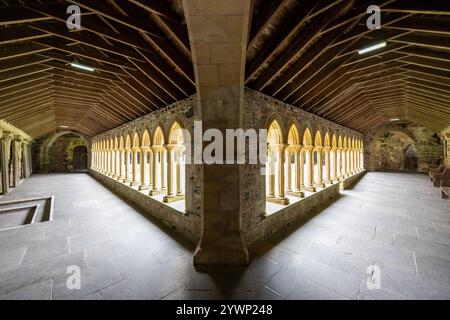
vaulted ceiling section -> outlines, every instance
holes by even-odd
[[[450,125],[450,2],[439,0],[422,1],[398,0],[383,1],[365,0],[255,0],[248,48],[245,85],[305,110],[359,131],[365,132],[397,117],[401,121],[412,121],[438,130]],[[91,136],[115,127],[195,93],[195,82],[188,36],[181,0],[78,0],[74,1],[36,0],[0,0],[0,117],[36,138],[66,127]],[[71,4],[77,4],[82,9],[81,30],[68,30],[66,7]],[[367,6],[378,4],[382,10],[381,30],[367,29]],[[386,47],[361,55],[357,50],[385,40]],[[93,67],[95,72],[79,70],[69,65],[74,62]]]

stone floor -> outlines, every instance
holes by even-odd
[[[341,198],[305,224],[282,239],[267,243],[255,249],[250,267],[235,273],[199,274],[192,267],[193,246],[169,233],[110,192],[86,174],[34,175],[0,201],[5,201],[25,197],[55,195],[54,221],[0,232],[0,299],[213,299],[217,298],[260,299],[450,299],[450,213],[447,201],[441,200],[439,190],[423,175],[388,173],[369,173],[351,190],[345,191]],[[67,268],[74,265],[81,269],[81,290],[68,290],[66,283],[68,277]],[[368,290],[366,282],[371,275],[366,272],[375,265],[380,277],[380,289]]]

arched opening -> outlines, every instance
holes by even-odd
[[[268,135],[267,139],[268,145],[268,152],[266,166],[266,191],[267,201],[285,205],[289,203],[288,199],[285,196],[284,167],[284,153],[283,136],[281,128],[279,124],[275,119],[268,125]]]
[[[303,185],[303,178],[302,174],[303,168],[303,164],[301,161],[301,143],[299,131],[296,125],[293,123],[290,127],[288,133],[288,146],[286,150],[286,169],[287,173],[286,186],[286,194],[304,198],[304,194],[301,190],[301,186]]]
[[[79,172],[86,172],[88,168],[88,161],[87,163],[88,155],[88,151],[86,146],[78,146],[73,149],[73,167],[74,171]]]
[[[417,151],[416,147],[412,144],[411,144],[409,145],[408,145],[404,152],[405,156],[405,170],[409,171],[413,171],[415,172],[417,171],[418,163]]]
[[[164,198],[164,202],[172,202],[184,199],[185,185],[185,157],[184,153],[185,149],[184,144],[183,128],[179,121],[175,121],[171,127],[169,134],[168,144],[166,148],[167,150],[167,194]]]
[[[155,195],[164,194],[166,190],[166,150],[164,146],[165,142],[164,135],[162,128],[158,126],[154,133],[152,151],[153,149],[153,173],[152,190],[150,191],[150,195],[155,196]]]

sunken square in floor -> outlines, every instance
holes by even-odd
[[[53,213],[53,197],[46,197],[44,198],[24,199],[5,202],[0,202],[0,232],[8,229],[17,228],[36,223],[51,221]]]

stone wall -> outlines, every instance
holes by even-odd
[[[419,172],[428,172],[430,165],[434,165],[438,163],[443,156],[443,146],[440,133],[428,128],[414,124],[402,124],[396,125],[393,124],[380,127],[369,132],[365,137],[365,167],[369,170],[397,170],[402,171],[410,169]],[[411,166],[412,156],[418,164],[415,166]]]
[[[35,172],[46,173],[61,173],[72,172],[74,171],[73,164],[73,151],[76,146],[86,146],[89,150],[89,139],[76,133],[68,132],[59,132],[50,134],[35,141],[32,146],[33,162],[33,169]]]
[[[176,121],[182,124],[186,130],[190,132],[193,138],[194,125],[194,121],[200,119],[195,97],[192,96],[184,100],[175,103],[163,109],[158,110],[128,123],[112,130],[108,131],[93,138],[93,144],[102,141],[114,141],[121,138],[126,139],[127,136],[133,137],[136,133],[141,140],[146,129],[150,134],[150,138],[152,142],[154,132],[159,127],[163,130],[165,144],[167,141],[171,126]],[[202,200],[201,179],[200,166],[193,165],[193,153],[192,151],[191,164],[186,164],[185,173],[186,182],[185,186],[186,208],[187,214],[183,221],[183,225],[177,225],[178,220],[173,220],[173,226],[178,230],[183,230],[185,225],[189,225],[193,234],[199,235],[200,227],[200,212]],[[146,202],[156,201],[145,195]],[[158,218],[159,212],[149,212]],[[122,184],[124,188],[133,189]],[[191,150],[194,150],[192,140]],[[99,177],[96,173],[93,177]]]
[[[450,126],[441,131],[441,136],[444,143],[444,162],[447,167],[450,167]]]
[[[282,211],[266,217],[266,201],[265,178],[260,172],[263,167],[259,164],[252,165],[246,164],[243,168],[244,177],[240,184],[241,204],[242,234],[245,241],[248,245],[254,244],[283,229],[308,215],[311,210],[329,202],[339,194],[339,186],[335,185],[319,192],[287,208],[286,212]],[[186,165],[186,213],[177,213],[171,208],[153,199],[145,194],[111,178],[92,170],[92,176],[123,196],[139,205],[146,212],[161,220],[187,238],[192,240],[198,238],[200,231],[200,216],[202,201],[201,166],[191,165]],[[320,132],[324,137],[327,132],[331,136],[351,137],[355,139],[362,139],[362,134],[341,126],[255,91],[246,88],[244,107],[244,129],[266,129],[270,120],[276,118],[281,126],[285,142],[287,141],[288,129],[292,122],[296,124],[301,133],[307,128],[314,134]],[[128,136],[133,137],[136,132],[140,138],[146,129],[152,138],[157,127],[161,127],[164,133],[166,142],[172,124],[177,120],[193,135],[194,120],[200,119],[195,96],[186,99],[97,136],[93,138],[92,143],[103,141],[113,141]],[[219,199],[227,205],[233,205],[233,199]]]

